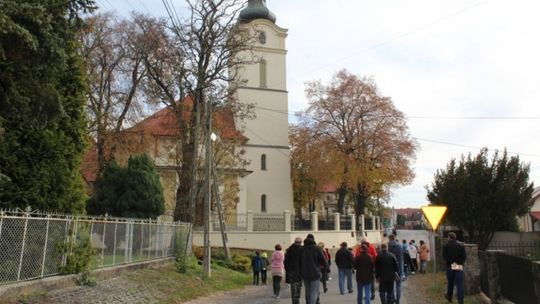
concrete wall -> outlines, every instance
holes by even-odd
[[[493,237],[492,242],[525,242],[540,241],[540,231],[538,232],[496,232]]]
[[[314,236],[316,242],[324,242],[326,247],[330,249],[338,248],[341,242],[346,241],[351,246],[357,244],[357,240],[355,232],[351,231],[293,231],[289,232],[227,232],[228,244],[231,248],[243,248],[267,250],[274,250],[274,245],[279,244],[285,248],[292,244],[297,235],[303,239],[311,232]],[[215,231],[211,233],[210,241],[212,247],[222,247],[221,233]],[[366,238],[371,243],[377,244],[381,243],[380,232],[375,232],[369,231]],[[203,232],[194,232],[193,237],[193,244],[199,246],[203,245]]]

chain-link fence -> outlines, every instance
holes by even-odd
[[[86,238],[90,240],[91,247],[96,251],[95,268],[127,264],[172,256],[178,251],[184,253],[190,248],[191,236],[191,224],[176,222],[166,222],[121,218],[101,217],[95,218],[16,210],[0,210],[0,284],[35,279],[59,274],[61,267],[66,265],[66,256],[72,250],[70,246],[79,240]]]

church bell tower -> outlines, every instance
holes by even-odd
[[[255,213],[281,213],[285,210],[293,210],[293,202],[290,169],[290,151],[288,137],[288,95],[286,83],[286,56],[287,52],[285,44],[287,34],[287,30],[276,25],[276,16],[267,8],[265,0],[249,0],[247,6],[240,12],[239,19],[240,26],[247,28],[255,37],[252,48],[252,53],[256,59],[254,63],[248,64],[241,67],[237,77],[239,85],[237,92],[239,102],[250,104],[254,106],[255,118],[244,122],[245,126],[244,134],[248,139],[245,148],[250,163],[246,169],[251,172],[240,186],[245,187],[246,199],[246,210],[251,210]]]

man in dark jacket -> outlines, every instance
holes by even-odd
[[[253,270],[253,285],[259,285],[259,280],[260,274],[262,267],[262,259],[261,259],[259,251],[256,251],[255,254],[256,255],[252,257],[251,265]]]
[[[386,244],[381,244],[381,253],[377,257],[375,262],[376,272],[376,279],[379,284],[379,291],[382,304],[392,304],[394,301],[394,296],[393,292],[394,286],[394,281],[399,278],[398,276],[399,270],[397,261],[395,256],[390,252],[388,252]]]
[[[313,237],[310,233],[304,241],[304,245],[301,252],[301,256],[300,269],[305,288],[305,296],[306,304],[316,304],[319,297],[319,290],[321,275],[321,271],[328,271],[329,267],[327,262],[323,255],[322,251],[316,244]]]
[[[302,280],[300,267],[301,263],[302,245],[302,240],[300,237],[296,237],[294,243],[287,249],[285,254],[284,265],[286,272],[286,283],[289,283],[291,287],[291,292],[292,304],[298,304],[301,302],[299,301],[301,294]]]
[[[399,268],[398,274],[401,279],[403,275],[403,252],[401,244],[395,240],[395,235],[391,234],[389,237],[388,247],[388,251],[392,253],[396,258],[398,263],[398,270]],[[395,304],[399,304],[400,300],[401,292],[401,280],[396,280],[395,283]]]
[[[361,245],[359,254],[355,257],[354,262],[354,268],[356,271],[357,291],[357,303],[362,303],[365,291],[365,303],[368,304],[370,303],[371,293],[371,285],[374,280],[374,276],[373,278],[375,267],[372,258],[368,254],[368,249],[367,245]]]
[[[448,235],[449,240],[447,244],[443,246],[443,259],[445,260],[447,269],[446,273],[447,277],[447,292],[444,297],[451,303],[452,300],[454,285],[456,285],[458,303],[463,304],[464,298],[463,275],[463,266],[466,259],[467,258],[465,248],[461,243],[457,241],[455,233],[451,232]]]
[[[347,242],[342,242],[340,249],[336,252],[335,257],[335,262],[338,269],[339,281],[339,287],[341,295],[345,294],[345,279],[347,282],[347,288],[349,293],[353,293],[352,278],[353,256],[351,251],[348,250],[347,246],[348,246]]]

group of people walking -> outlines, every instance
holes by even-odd
[[[281,282],[284,275],[285,268],[284,267],[284,256],[281,245],[277,244],[273,253],[270,260],[268,260],[267,254],[263,252],[261,255],[259,251],[255,251],[255,256],[252,257],[251,265],[253,270],[253,285],[259,285],[259,279],[264,286],[267,281],[267,272],[269,267],[271,272],[273,285],[273,294],[274,298],[279,298],[281,287]]]
[[[375,299],[375,282],[377,282],[381,303],[386,304],[400,303],[401,297],[401,282],[406,279],[407,275],[417,272],[426,273],[427,263],[429,259],[429,248],[424,241],[420,241],[420,247],[416,247],[413,239],[407,244],[405,239],[400,245],[395,236],[390,234],[388,244],[381,244],[379,251],[364,238],[355,250],[349,248],[347,242],[342,242],[334,260],[338,270],[339,290],[341,294],[353,293],[353,274],[355,274],[358,304],[364,303],[369,304]],[[299,304],[302,286],[305,288],[305,304],[318,304],[320,295],[319,290],[322,283],[324,294],[328,289],[326,285],[329,278],[331,259],[329,251],[325,248],[324,243],[317,244],[313,235],[309,233],[304,240],[299,237],[286,250],[284,255],[280,244],[276,245],[270,261],[264,252],[261,256],[258,251],[252,259],[253,275],[253,284],[259,285],[259,275],[263,285],[266,284],[266,274],[268,266],[272,272],[274,297],[279,298],[281,281],[284,275],[286,283],[290,284],[292,303]],[[452,301],[453,290],[456,285],[458,303],[463,303],[463,278],[462,267],[466,257],[463,245],[456,241],[455,234],[450,234],[448,244],[443,247],[443,257],[447,265],[448,290],[445,297],[448,301]]]

